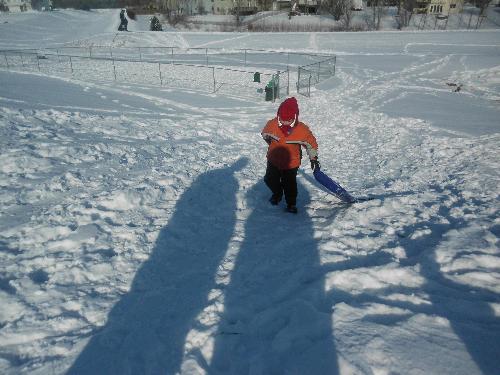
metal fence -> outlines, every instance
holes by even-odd
[[[331,58],[333,55],[293,52],[286,52],[251,49],[233,49],[229,50],[221,48],[191,48],[169,47],[121,47],[99,46],[90,46],[88,47],[67,47],[14,50],[18,52],[22,51],[41,54],[57,54],[83,57],[100,58],[110,58],[156,62],[173,62],[206,65],[225,65],[229,62],[245,66],[271,66],[273,70],[284,70],[288,67],[298,67]]]
[[[335,56],[328,59],[304,66],[298,67],[297,92],[305,96],[310,97],[311,93],[311,87],[324,80],[332,77],[335,75],[336,63],[336,58]]]
[[[23,50],[0,50],[0,67],[42,72],[48,74],[68,76],[78,79],[146,84],[193,89],[249,97],[263,98],[267,102],[290,94],[290,76],[295,77],[295,67],[297,71],[297,89],[299,93],[310,95],[310,86],[335,74],[335,57],[331,55],[255,50],[232,50],[201,48],[182,49],[177,47],[132,47],[116,48],[94,46],[90,47],[69,47]]]

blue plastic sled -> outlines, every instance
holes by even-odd
[[[327,189],[334,195],[339,199],[347,203],[353,203],[358,201],[351,195],[342,187],[336,182],[329,177],[318,168],[316,168],[313,173],[316,180]]]

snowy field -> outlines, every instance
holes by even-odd
[[[266,146],[259,134],[266,121],[275,115],[278,103],[240,98],[237,91],[228,96],[138,84],[114,83],[0,69],[0,374],[360,374],[365,375],[426,374],[498,374],[500,351],[500,266],[498,238],[500,234],[500,31],[469,32],[295,33],[291,34],[147,32],[147,21],[129,22],[130,33],[114,33],[119,22],[118,11],[90,12],[69,11],[0,15],[0,49],[88,45],[253,48],[338,54],[337,76],[317,86],[309,98],[298,96],[301,117],[317,136],[322,169],[356,196],[374,198],[347,207],[316,185],[306,159],[299,173],[298,215],[291,215],[267,202],[270,194],[263,182]]]

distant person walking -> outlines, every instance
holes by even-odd
[[[295,97],[291,97],[282,102],[278,109],[276,117],[268,121],[261,134],[264,139],[269,145],[267,153],[267,168],[264,180],[271,191],[272,195],[269,201],[273,205],[277,205],[281,200],[284,193],[287,206],[287,211],[291,213],[297,213],[296,200],[298,192],[296,179],[297,171],[301,164],[302,152],[302,146],[306,149],[313,171],[320,166],[318,159],[318,145],[316,139],[307,125],[299,121],[298,117],[299,113],[299,109],[297,101]]]
[[[128,31],[127,26],[128,28],[128,21],[126,15],[126,10],[124,9],[122,9],[120,13],[120,24],[118,30],[119,31]]]

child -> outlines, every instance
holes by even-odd
[[[272,192],[270,203],[275,206],[280,202],[284,193],[287,206],[287,211],[291,213],[297,213],[296,201],[297,193],[297,188],[296,177],[298,169],[301,163],[302,151],[301,147],[305,148],[311,163],[311,169],[320,168],[318,160],[318,146],[315,138],[308,126],[298,120],[299,109],[297,101],[295,97],[291,97],[282,102],[278,109],[277,115],[278,116],[268,121],[261,134],[264,139],[269,145],[267,153],[267,168],[264,180],[266,184]]]

